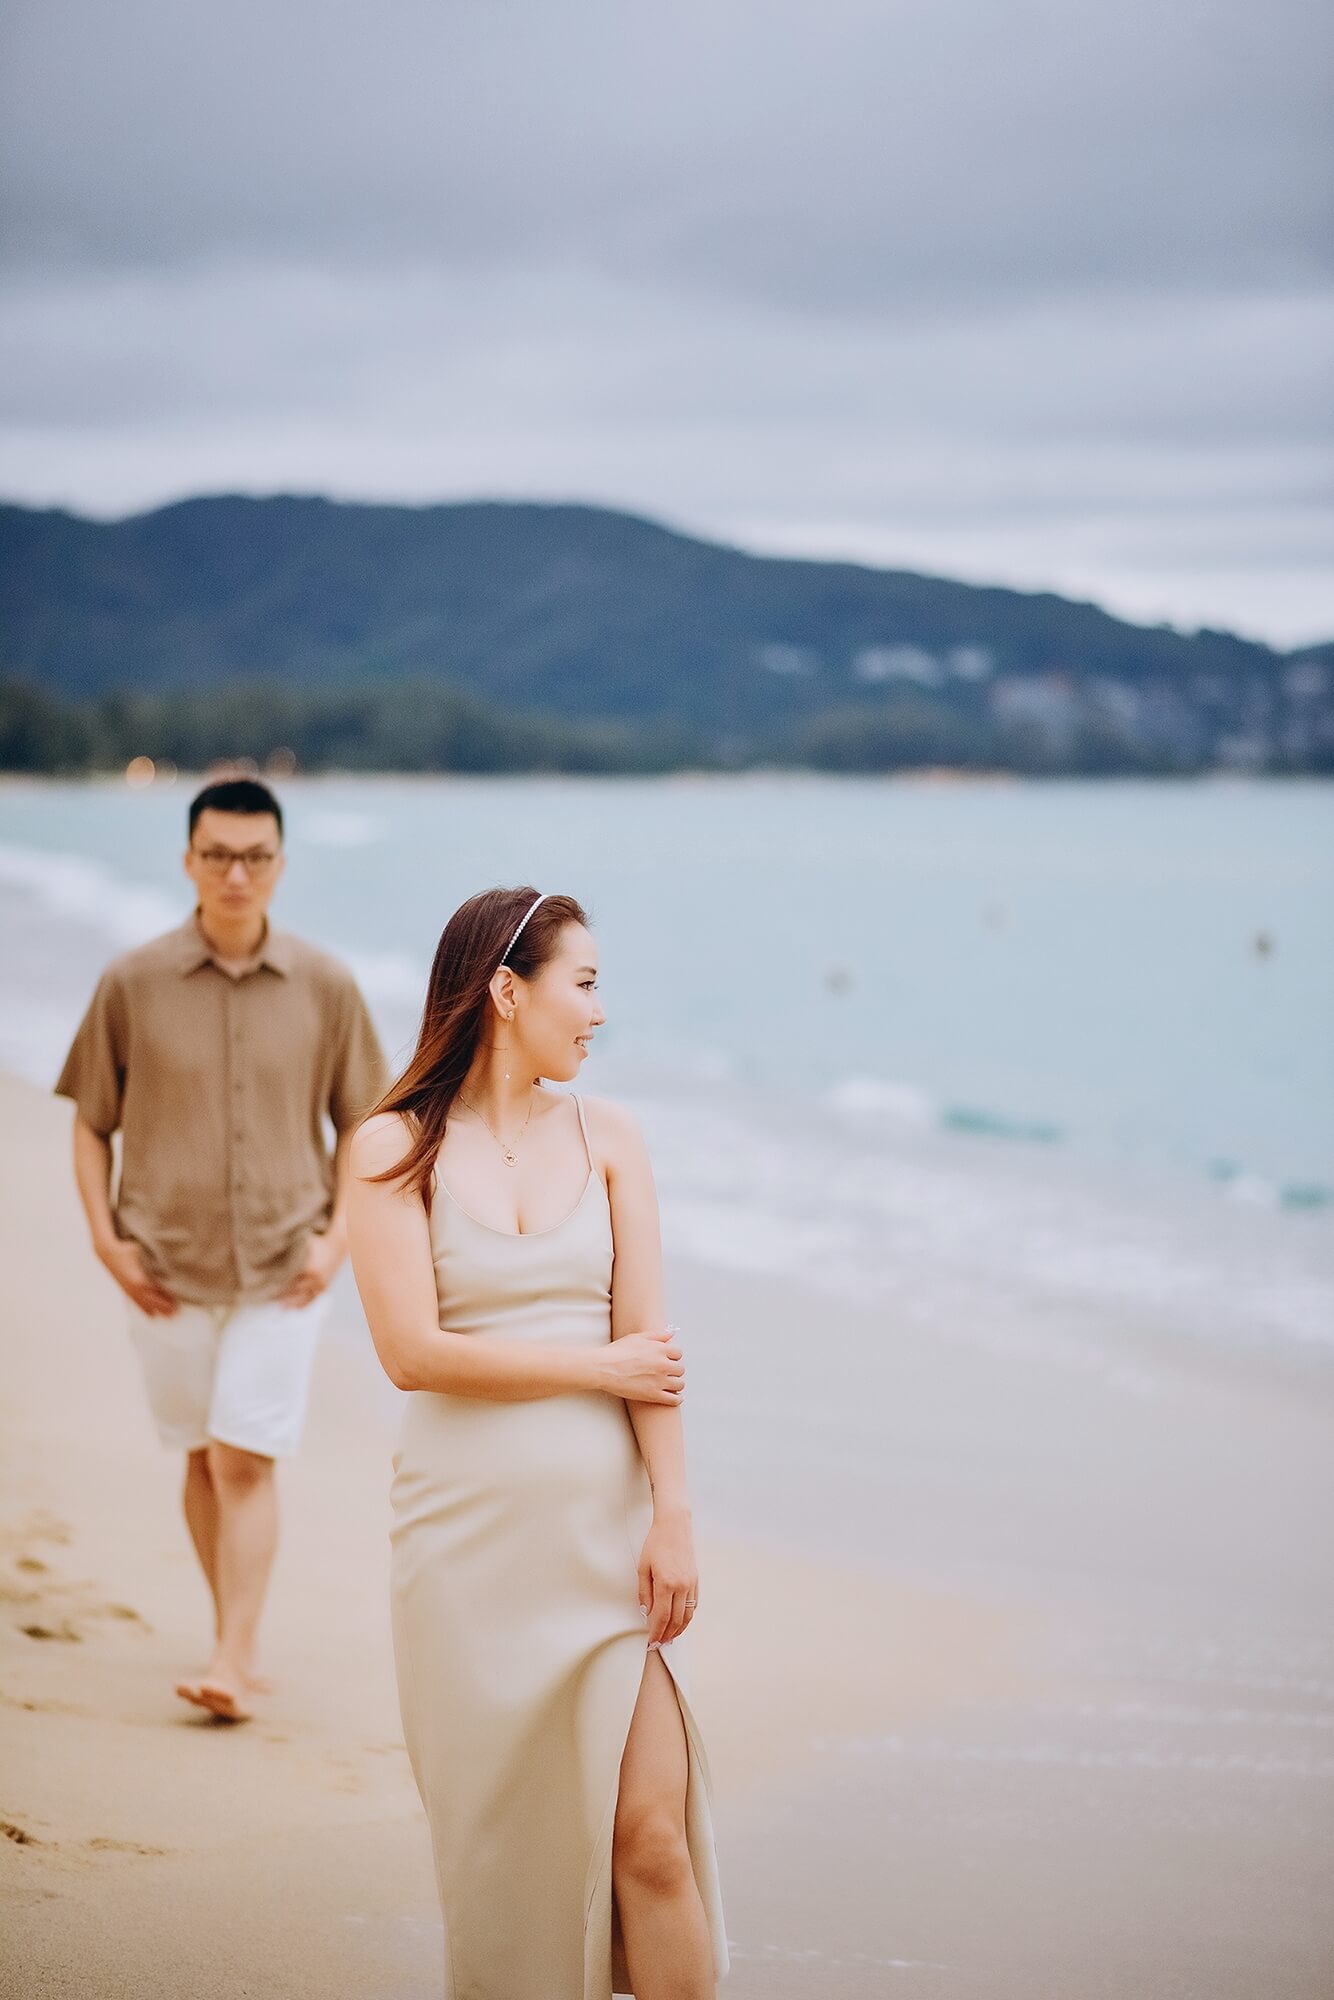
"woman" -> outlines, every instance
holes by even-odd
[[[446,1945],[446,2000],[607,2000],[611,1992],[705,2000],[728,1969],[704,1749],[673,1648],[698,1605],[680,1411],[685,1375],[675,1328],[665,1327],[656,1195],[636,1122],[615,1104],[546,1090],[577,1075],[604,1015],[596,994],[597,949],[576,901],[526,888],[489,890],[466,901],[448,922],[436,951],[418,1045],[403,1076],[354,1136],[349,1231],[355,1276],[382,1365],[408,1397],[394,1469],[391,1583],[394,1640],[405,1741],[431,1826]]]

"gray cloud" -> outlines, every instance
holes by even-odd
[[[1331,526],[1329,431],[1334,292],[1328,276],[1327,24],[1314,2],[1094,6],[1089,0],[716,1],[650,12],[618,4],[312,4],[203,6],[128,0],[116,8],[11,0],[0,67],[0,161],[8,202],[0,292],[0,440],[9,492],[113,512],[190,490],[299,488],[412,499],[501,492],[600,498],[750,541],[1073,590],[1139,615],[1228,623],[1294,640],[1334,629],[1334,599],[1319,553]]]
[[[303,0],[211,7],[174,0],[121,0],[117,6],[29,0],[11,10],[1,103],[14,256],[116,262],[233,254],[424,257],[455,266],[549,257],[624,280],[647,278],[784,300],[812,313],[1070,285],[1301,285],[1322,269],[1329,245],[1328,12],[1314,0],[1263,9],[1252,0],[1120,0],[1116,7],[1041,0],[806,0],[688,0],[658,13],[612,0],[478,6],[402,0],[378,7]]]

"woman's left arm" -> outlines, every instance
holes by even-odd
[[[689,1624],[698,1600],[698,1582],[686,1478],[683,1425],[679,1407],[628,1400],[626,1405],[649,1477],[653,1500],[653,1520],[639,1560],[639,1597],[647,1612],[650,1644],[667,1644]],[[611,1292],[611,1337],[665,1327],[666,1323],[658,1204],[650,1160],[638,1123],[624,1108],[605,1100],[595,1100],[594,1128],[601,1143],[612,1214],[614,1253]]]

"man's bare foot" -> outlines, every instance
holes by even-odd
[[[251,1718],[252,1711],[245,1700],[246,1678],[215,1664],[198,1679],[181,1681],[175,1688],[178,1696],[224,1720],[240,1722]]]
[[[259,1695],[268,1695],[274,1693],[274,1682],[259,1666],[243,1669],[241,1677],[247,1692]]]

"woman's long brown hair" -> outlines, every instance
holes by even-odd
[[[520,977],[531,980],[555,953],[561,929],[571,921],[587,925],[587,917],[575,898],[548,894],[534,911],[510,951],[505,947],[539,892],[525,885],[484,891],[466,900],[447,922],[436,948],[416,1047],[405,1071],[367,1115],[395,1111],[403,1116],[414,1136],[408,1151],[394,1167],[369,1177],[373,1181],[399,1180],[418,1189],[428,1215],[432,1205],[434,1165],[444,1138],[449,1109],[471,1066],[492,1004],[488,984],[503,960]]]

